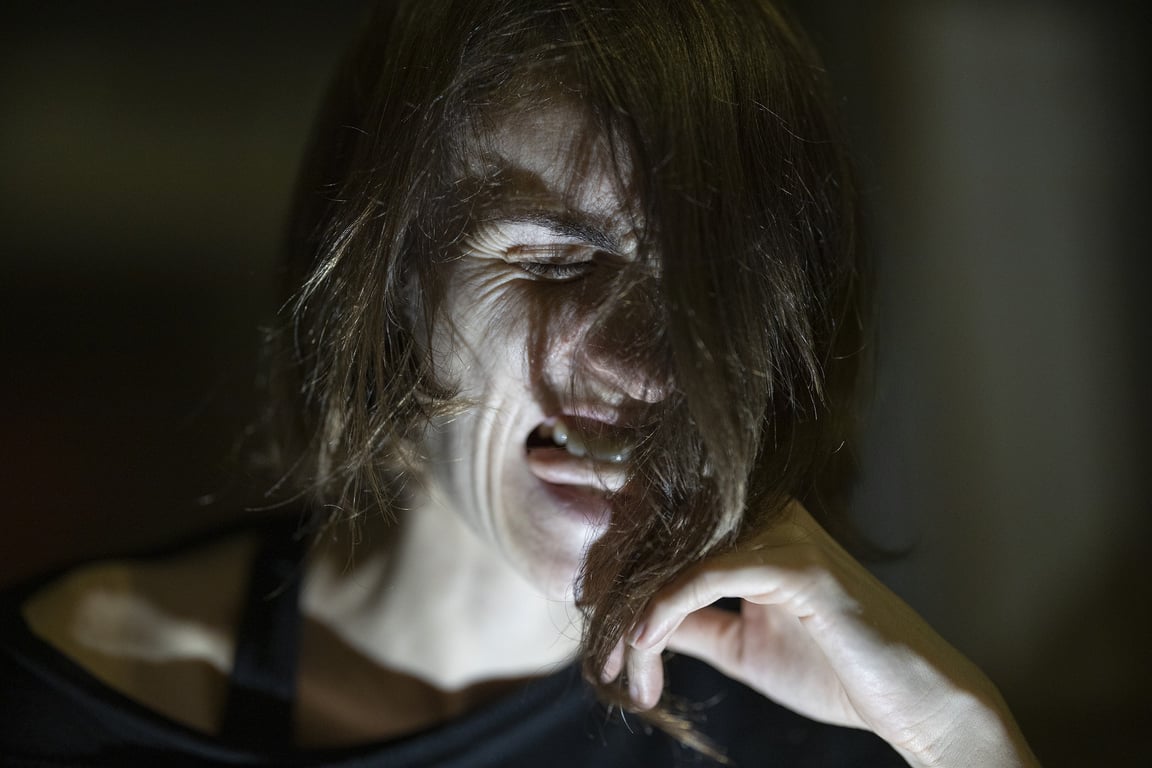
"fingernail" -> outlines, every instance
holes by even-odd
[[[627,643],[635,648],[641,640],[646,630],[646,622],[641,622],[633,627],[627,637]]]

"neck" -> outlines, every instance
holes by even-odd
[[[386,669],[410,675],[444,692],[455,692],[482,683],[545,675],[576,656],[580,634],[580,618],[572,603],[546,599],[509,566],[489,543],[484,542],[450,509],[429,501],[412,506],[392,532],[383,520],[365,526],[364,538],[353,546],[348,533],[320,547],[312,564],[304,595],[304,611],[368,659]]]

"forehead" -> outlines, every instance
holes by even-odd
[[[637,206],[629,179],[631,169],[627,157],[613,151],[607,138],[594,130],[582,112],[573,105],[556,103],[541,107],[527,107],[500,118],[480,140],[476,171],[486,180],[490,192],[486,207],[492,206],[491,214],[498,216],[535,211],[579,219],[587,219],[616,236],[629,235],[637,229]]]

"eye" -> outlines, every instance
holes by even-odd
[[[542,281],[565,282],[588,276],[597,266],[595,250],[584,246],[550,245],[516,246],[507,250],[505,257],[509,264]]]
[[[573,280],[588,275],[595,267],[595,263],[592,259],[587,261],[569,262],[520,261],[514,263],[518,268],[531,275],[546,280],[559,282]]]

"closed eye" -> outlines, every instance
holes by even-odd
[[[506,249],[505,259],[520,270],[543,281],[564,282],[575,280],[587,276],[596,268],[599,251],[582,244],[545,243],[547,244],[519,245]]]
[[[591,260],[574,262],[518,261],[514,263],[518,268],[531,275],[546,280],[559,282],[573,280],[587,275],[595,269],[595,262]]]

